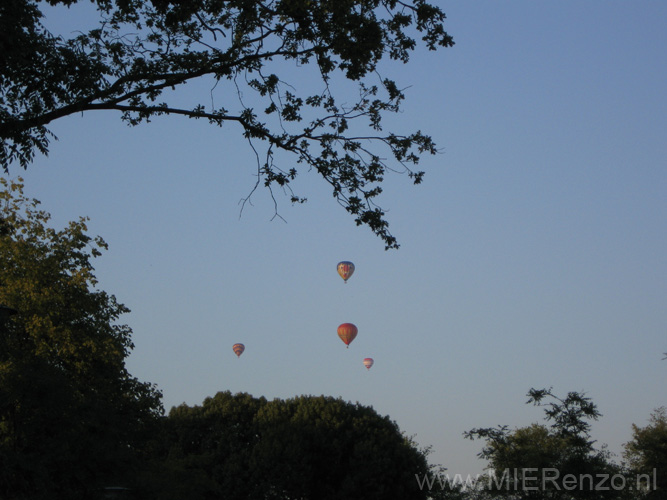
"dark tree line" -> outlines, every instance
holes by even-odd
[[[1,323],[0,348],[0,499],[92,498],[103,485],[126,480],[138,463],[138,452],[162,412],[161,395],[152,384],[141,382],[127,372],[124,361],[132,348],[131,330],[116,321],[129,310],[112,296],[98,289],[92,262],[106,247],[104,240],[86,235],[86,218],[71,222],[62,231],[49,227],[50,214],[39,209],[38,202],[24,197],[21,183],[0,179],[0,214],[5,230],[0,237],[0,303],[19,312]]]
[[[395,422],[378,414],[371,408],[330,397],[301,396],[290,399],[269,401],[248,395],[220,392],[196,407],[182,405],[171,410],[163,428],[163,433],[154,450],[151,474],[143,483],[142,497],[153,495],[160,499],[205,498],[246,499],[250,498],[339,500],[360,498],[369,499],[429,499],[429,492],[420,489],[414,476],[434,473],[427,461],[427,453],[402,434]]]

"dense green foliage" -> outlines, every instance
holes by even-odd
[[[234,124],[256,151],[258,186],[286,188],[295,204],[306,200],[290,191],[290,183],[297,175],[299,165],[315,171],[331,185],[334,197],[349,213],[383,239],[387,248],[397,247],[396,239],[389,233],[383,210],[373,201],[382,191],[381,184],[388,170],[405,171],[416,184],[422,181],[423,172],[411,170],[423,153],[437,153],[432,139],[421,132],[397,133],[383,131],[383,119],[387,113],[399,113],[405,95],[395,81],[381,77],[379,63],[386,59],[407,63],[419,40],[430,50],[453,45],[452,39],[444,30],[444,12],[423,0],[92,0],[98,9],[99,24],[91,29],[84,26],[70,39],[49,32],[37,0],[4,0],[0,7],[0,163],[6,172],[13,161],[26,168],[37,151],[47,154],[52,134],[46,126],[64,116],[94,110],[116,110],[128,124],[135,125],[161,115],[177,115],[203,119],[217,125]],[[203,79],[212,91],[196,97],[176,92],[188,82]],[[50,5],[65,9],[79,0],[47,0]]]
[[[667,411],[666,407],[660,407],[651,414],[649,424],[643,428],[633,424],[633,435],[632,440],[625,444],[625,451],[624,456],[628,462],[628,466],[633,474],[645,474],[651,477],[655,474],[655,491],[649,492],[649,499],[667,498]]]
[[[479,484],[496,497],[525,498],[529,499],[624,498],[629,494],[629,489],[613,489],[607,484],[597,489],[603,475],[608,479],[615,474],[622,474],[622,470],[611,461],[609,454],[605,449],[596,449],[595,443],[590,436],[590,420],[597,420],[601,415],[592,401],[580,393],[570,391],[564,399],[554,395],[550,389],[530,389],[528,402],[544,408],[546,421],[551,425],[536,424],[512,430],[504,425],[493,428],[477,428],[466,432],[465,436],[470,439],[483,439],[486,443],[479,456],[488,461],[491,479]]]
[[[153,464],[152,474],[145,484],[152,486],[141,495],[165,500],[187,498],[191,500],[217,498],[246,500],[250,498],[340,500],[365,499],[429,499],[429,492],[419,488],[415,475],[432,474],[424,452],[401,433],[396,424],[387,417],[380,416],[371,408],[330,397],[303,396],[290,399],[269,401],[248,395],[220,392],[199,406],[182,405],[171,410],[160,441],[155,448],[158,459]]]
[[[50,215],[36,207],[38,202],[24,198],[20,182],[9,183],[3,179],[0,194],[0,219],[5,227],[0,239],[0,302],[19,312],[3,324],[0,339],[0,496],[3,500],[92,498],[101,487],[117,481],[131,481],[130,474],[152,423],[162,412],[159,393],[153,387],[130,376],[123,362],[132,347],[129,327],[116,323],[120,316],[128,311],[115,297],[97,289],[91,260],[107,247],[102,239],[87,236],[85,218],[72,222],[61,231],[48,227]]]

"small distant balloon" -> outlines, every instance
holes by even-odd
[[[345,282],[345,284],[352,275],[354,273],[355,267],[353,263],[348,261],[342,261],[337,264],[337,269],[338,273]]]
[[[245,348],[244,344],[240,343],[237,343],[233,345],[233,350],[237,357],[240,357],[243,352],[244,352]]]
[[[363,361],[364,366],[369,370],[373,366],[374,362],[373,358],[365,358]]]
[[[344,323],[338,326],[337,333],[340,338],[349,348],[349,344],[355,339],[358,333],[358,329],[354,324],[350,323]]]

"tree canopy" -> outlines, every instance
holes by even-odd
[[[324,500],[363,499],[430,499],[430,492],[420,487],[415,477],[433,473],[426,459],[427,452],[420,449],[400,431],[395,422],[376,413],[372,408],[325,396],[301,396],[285,400],[256,398],[244,393],[232,394],[226,390],[206,399],[203,404],[190,407],[184,404],[172,409],[165,421],[164,433],[156,449],[160,458],[153,463],[152,489],[142,492],[143,497],[149,498],[151,494],[160,499],[203,498],[247,499],[251,498],[278,499],[302,498]]]
[[[649,498],[653,499],[664,498],[667,494],[667,408],[661,407],[653,411],[650,417],[649,424],[643,427],[632,424],[633,434],[632,440],[624,445],[624,457],[628,462],[629,469],[635,474],[645,474],[652,478],[655,477],[655,490],[649,492]]]
[[[559,397],[549,389],[530,389],[528,402],[544,408],[545,420],[551,425],[537,424],[511,430],[505,424],[497,427],[472,429],[464,434],[468,439],[483,439],[486,444],[478,456],[489,461],[490,480],[479,484],[493,493],[493,497],[570,499],[577,498],[624,498],[627,492],[608,487],[598,489],[599,475],[610,477],[614,474],[620,474],[622,470],[609,460],[609,453],[604,449],[597,449],[590,435],[590,420],[597,420],[601,415],[592,400],[579,392],[570,392],[564,397]]]
[[[0,216],[4,229],[0,237],[0,302],[19,312],[3,323],[0,338],[0,497],[4,499],[62,499],[94,498],[97,490],[111,482],[128,479],[150,427],[162,413],[161,394],[150,384],[138,381],[127,372],[124,361],[132,348],[130,327],[117,323],[120,316],[128,311],[114,296],[97,289],[92,262],[107,247],[103,239],[87,236],[86,219],[82,218],[59,230],[49,227],[50,215],[38,208],[38,202],[24,197],[21,183],[0,179]]]
[[[98,8],[99,25],[68,38],[48,32],[40,3],[35,0],[6,0],[0,6],[0,163],[6,172],[14,162],[25,168],[32,162],[36,152],[48,153],[50,140],[54,138],[47,125],[70,114],[101,110],[117,111],[130,126],[164,115],[177,115],[206,120],[215,125],[235,124],[256,153],[257,186],[286,189],[293,204],[307,200],[291,190],[290,183],[303,168],[315,170],[331,187],[334,198],[362,225],[367,225],[390,249],[399,247],[395,237],[389,232],[384,210],[375,202],[387,171],[405,172],[416,185],[425,173],[413,169],[423,154],[436,154],[436,146],[430,136],[422,132],[384,132],[383,117],[400,111],[405,95],[398,83],[380,75],[380,62],[387,59],[407,63],[420,41],[430,50],[453,45],[453,40],[444,29],[445,13],[423,0],[91,0]],[[184,107],[176,94],[187,82],[203,78],[211,87],[211,92]],[[69,8],[79,0],[47,0],[52,7]]]

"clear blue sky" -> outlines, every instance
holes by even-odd
[[[553,386],[556,392],[585,391],[605,415],[593,426],[593,436],[616,453],[631,436],[631,423],[645,425],[652,410],[667,403],[667,306],[667,2],[643,1],[533,2],[438,2],[448,15],[447,27],[456,47],[434,53],[420,53],[407,68],[385,68],[408,91],[405,111],[394,124],[399,131],[424,130],[432,135],[444,153],[424,160],[425,184],[414,188],[403,175],[388,176],[383,202],[402,249],[389,252],[366,228],[357,228],[315,173],[304,173],[294,186],[310,200],[305,206],[291,207],[288,198],[277,197],[282,220],[271,221],[273,206],[267,192],[257,192],[239,219],[239,201],[253,189],[254,156],[233,125],[220,129],[176,117],[129,129],[112,113],[69,117],[52,126],[58,138],[48,158],[39,157],[26,173],[14,168],[12,176],[24,175],[28,195],[41,200],[58,226],[81,215],[91,216],[90,232],[105,237],[111,248],[96,264],[100,285],[133,310],[124,320],[133,328],[136,348],[127,363],[132,374],[161,388],[166,409],[183,402],[193,405],[223,389],[272,398],[326,394],[372,406],[393,419],[422,445],[434,447],[431,459],[455,473],[479,473],[485,464],[475,457],[483,443],[463,440],[462,433],[474,427],[508,424],[511,428],[541,420],[541,410],[525,405],[527,389]],[[347,350],[335,328],[343,322],[355,322],[360,334]],[[346,286],[334,269],[339,260],[355,261],[357,270]],[[194,85],[188,91],[208,103],[208,87]],[[247,349],[239,360],[231,350],[234,342],[243,342]],[[376,359],[370,372],[361,363],[367,355]],[[76,26],[76,10],[66,20]]]

